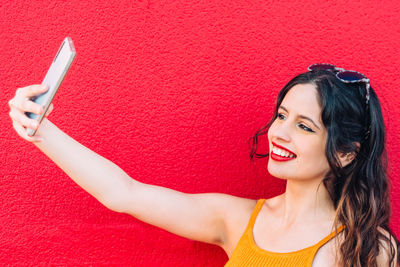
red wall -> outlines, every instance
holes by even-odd
[[[81,1],[22,1],[18,3],[0,2],[0,81],[2,90],[0,120],[2,178],[0,184],[0,262],[7,264],[36,265],[54,265],[181,266],[222,266],[228,259],[221,248],[181,238],[125,215],[109,211],[75,184],[31,144],[20,139],[11,127],[7,103],[18,87],[41,82],[64,36],[72,36],[78,54],[54,102],[55,108],[50,119],[74,138],[117,164],[133,177],[141,181],[188,192],[220,192],[251,198],[271,197],[283,191],[284,183],[266,174],[266,160],[249,163],[247,139],[270,118],[278,91],[295,75],[305,71],[308,65],[317,62],[330,62],[348,69],[356,69],[369,77],[382,102],[387,127],[393,209],[392,228],[399,235],[400,206],[399,157],[399,134],[400,122],[399,89],[400,1],[279,1],[233,1],[105,1],[90,5]]]

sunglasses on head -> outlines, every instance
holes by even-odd
[[[308,69],[309,71],[320,70],[325,70],[334,72],[339,80],[345,83],[352,83],[365,82],[366,84],[366,104],[368,105],[369,100],[370,96],[370,80],[364,75],[363,74],[356,71],[350,70],[346,70],[342,68],[337,67],[331,64],[323,63],[317,63],[309,66]]]

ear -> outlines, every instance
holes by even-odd
[[[342,167],[344,167],[351,163],[353,161],[357,154],[360,148],[360,144],[361,143],[357,142],[352,143],[357,147],[356,151],[351,152],[347,153],[339,153],[338,157]]]

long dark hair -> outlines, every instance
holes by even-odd
[[[268,133],[269,128],[277,117],[279,107],[288,91],[296,84],[312,84],[317,88],[319,104],[322,110],[321,118],[328,133],[326,148],[326,156],[330,166],[330,170],[323,180],[323,184],[329,193],[336,211],[335,221],[334,225],[344,225],[343,236],[339,251],[339,263],[343,266],[377,266],[377,257],[382,249],[381,242],[386,243],[390,257],[390,267],[394,263],[396,245],[398,263],[400,263],[399,246],[398,240],[389,227],[389,221],[391,214],[391,207],[389,190],[390,186],[387,174],[387,163],[385,127],[379,101],[376,94],[371,87],[370,92],[370,99],[367,105],[366,100],[366,86],[362,83],[347,84],[342,82],[330,71],[319,70],[304,73],[295,77],[287,83],[278,95],[276,106],[272,119],[250,139],[251,148],[250,155],[251,160],[268,156],[268,154],[261,154],[257,153],[258,138]],[[353,161],[344,168],[339,164],[338,153],[352,153],[355,157]]]

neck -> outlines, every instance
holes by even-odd
[[[283,207],[282,222],[281,222],[283,226],[288,227],[298,225],[302,225],[305,223],[311,223],[328,221],[332,221],[335,215],[335,211],[333,203],[325,187],[321,181],[304,181],[288,180],[285,193],[282,195],[283,199],[282,203]]]

